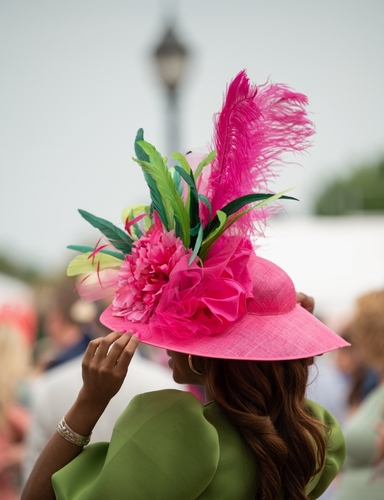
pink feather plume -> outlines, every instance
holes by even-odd
[[[284,161],[285,153],[304,151],[310,144],[309,138],[314,132],[312,123],[308,118],[305,109],[308,100],[305,95],[294,92],[285,85],[277,84],[251,85],[245,71],[241,71],[229,85],[221,112],[214,116],[214,132],[212,149],[216,149],[217,155],[211,166],[206,191],[212,205],[212,216],[229,202],[241,196],[252,193],[270,192],[267,187],[268,180],[276,174],[276,170]],[[255,232],[255,222],[265,224],[267,216],[271,214],[267,208],[248,212],[236,222],[236,228],[244,235],[250,235]],[[207,221],[208,216],[205,211],[202,220]]]

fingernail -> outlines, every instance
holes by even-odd
[[[140,340],[141,340],[141,334],[138,332],[133,335],[134,336]]]
[[[122,334],[123,332],[123,334],[127,333],[127,330],[126,329],[121,329],[123,330],[120,330]]]

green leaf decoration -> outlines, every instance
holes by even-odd
[[[191,168],[188,162],[183,154],[177,152],[173,152],[175,153],[172,153],[171,157],[179,162],[184,171],[188,173],[191,171]]]
[[[121,264],[121,260],[106,254],[100,252],[95,255],[91,257],[91,253],[86,253],[76,256],[69,264],[67,270],[67,276],[75,276],[91,272],[91,273],[101,271],[105,269],[116,268],[120,268]]]
[[[217,211],[218,225],[208,236],[203,242],[199,255],[202,260],[204,260],[209,252],[214,242],[232,225],[241,217],[248,212],[266,205],[278,199],[290,199],[297,200],[295,198],[284,196],[284,193],[290,191],[296,187],[294,187],[283,191],[273,195],[263,195],[263,199],[260,203],[248,207],[244,210],[240,212],[230,214],[230,216],[223,211],[225,210]],[[226,216],[224,220],[223,214]]]
[[[135,235],[137,239],[140,239],[143,233],[140,227],[135,222],[132,227]]]
[[[182,230],[180,224],[176,218],[175,220],[175,234],[180,237],[180,236],[182,232]]]
[[[168,213],[169,207],[165,206],[162,196],[157,186],[155,179],[150,175],[148,171],[145,171],[143,165],[146,163],[135,159],[134,159],[142,168],[144,175],[146,181],[150,191],[150,196],[152,201],[152,205],[153,211],[157,212],[164,227],[168,232],[172,227],[172,221],[170,221],[170,216]],[[151,164],[147,163],[148,167]]]
[[[167,184],[164,180],[167,174],[170,175],[162,157],[153,146],[141,140],[139,144],[149,156],[149,162],[144,161],[137,159],[136,162],[139,163],[145,175],[146,180],[151,191],[151,196],[154,208],[158,213],[162,223],[167,231],[174,229],[174,213],[169,199],[165,196],[164,190],[167,191]],[[152,196],[152,191],[155,195],[154,199]],[[173,187],[174,187],[173,179],[172,181]]]
[[[152,145],[144,141],[138,143],[150,158],[150,163],[137,160],[141,166],[152,178],[156,184],[157,188],[161,194],[161,196],[166,213],[168,224],[171,229],[175,229],[175,219],[178,221],[180,234],[175,235],[180,236],[185,246],[188,248],[190,244],[189,225],[189,215],[182,198],[176,188],[172,176],[163,159]]]
[[[201,194],[198,195],[198,196],[201,201],[206,205],[209,211],[209,220],[211,219],[212,215],[212,207],[211,203],[208,198]]]
[[[194,236],[198,236],[197,235],[199,231],[200,224],[199,224],[193,228],[190,229],[190,235]]]
[[[294,187],[286,189],[267,198],[263,201],[250,208],[259,208],[275,201],[278,199],[285,199],[287,200],[300,201],[296,198],[284,195],[284,194],[297,188],[297,186],[294,186]]]
[[[204,167],[211,163],[216,156],[216,150],[212,150],[199,164],[194,175],[195,179],[197,180],[200,174]]]
[[[129,227],[132,229],[137,239],[139,239],[142,235],[143,234],[141,229],[137,223],[135,223]],[[135,211],[136,210],[132,209],[129,215],[129,220],[133,220],[135,217]]]
[[[151,200],[152,200],[153,209],[157,212],[163,225],[167,231],[170,229],[167,217],[166,210],[164,206],[162,198],[160,193],[155,182],[150,174],[143,169],[142,169],[145,180],[149,188]],[[142,162],[150,163],[150,157],[144,150],[141,146],[140,143],[144,141],[144,132],[142,128],[140,128],[137,133],[134,146],[137,159],[133,160],[139,163]]]
[[[146,214],[141,220],[143,225],[146,231],[152,224],[151,219],[151,206],[140,204],[133,204],[126,207],[122,212],[121,218],[125,226],[127,223],[127,219],[129,222],[133,219],[141,215]]]
[[[135,153],[137,158],[138,159],[142,161],[148,162],[150,161],[149,157],[141,147],[139,144],[139,142],[144,140],[144,132],[142,128],[140,128],[137,133],[136,136],[134,144]]]
[[[232,225],[240,218],[245,214],[250,211],[254,209],[256,207],[251,206],[242,211],[235,214],[228,218],[225,224],[220,230],[220,234],[216,233],[216,237],[214,241],[220,237],[224,232],[228,230],[231,225]],[[266,204],[263,201],[262,204]],[[212,246],[212,241],[210,246]]]
[[[181,174],[181,171],[187,172],[186,173],[190,174],[191,170],[189,163],[185,157],[185,156],[180,153],[176,152],[175,152],[170,156],[174,159],[178,161],[179,165],[177,164],[174,166],[175,170],[180,176],[184,178]],[[190,210],[190,189],[188,189],[185,206],[188,211]],[[177,166],[179,167],[177,170],[176,167]],[[181,167],[182,170],[180,170],[180,168]]]
[[[209,234],[207,238],[204,239],[201,245],[201,248],[199,252],[199,257],[204,261],[210,249],[215,241],[222,235],[225,230],[225,225],[227,221],[227,215],[222,211],[218,210],[217,215],[219,223],[217,227]]]
[[[181,177],[179,173],[175,169],[173,173],[173,178],[175,185],[176,189],[180,195],[181,197],[183,194],[183,186],[181,181]]]
[[[198,231],[198,235],[196,240],[194,249],[192,254],[188,262],[188,265],[190,265],[198,254],[198,253],[200,249],[203,238],[203,230],[201,222],[199,225]]]
[[[199,199],[194,177],[190,168],[188,173],[184,169],[177,165],[176,164],[175,169],[185,181],[189,187],[190,196],[189,211],[189,227],[194,228],[197,226],[201,225],[199,213]],[[190,232],[191,236],[192,236],[190,244],[191,247],[194,247],[196,242],[195,234]]]
[[[96,249],[95,248],[91,246],[79,245],[68,245],[67,248],[73,250],[83,253],[87,253],[92,252]],[[123,253],[115,252],[110,250],[104,249],[100,250],[99,249],[99,253],[105,253],[103,254],[109,255],[121,260],[125,260],[125,256]]]
[[[235,213],[247,204],[261,200],[265,200],[263,202],[252,207],[254,209],[258,208],[274,201],[277,199],[287,199],[299,201],[295,198],[287,196],[283,196],[283,193],[287,192],[295,188],[292,188],[276,194],[271,193],[267,194],[261,193],[245,195],[234,200],[230,202],[224,207],[219,210],[223,211],[228,216],[229,216]],[[204,232],[204,238],[206,238],[211,231],[215,229],[218,225],[219,221],[216,215],[212,221],[205,227]]]
[[[131,254],[132,240],[127,233],[106,220],[93,215],[83,210],[79,209],[78,211],[82,217],[94,227],[98,229],[102,232],[115,248],[121,251],[125,254]]]
[[[229,217],[228,218],[225,225],[223,229],[223,233],[240,218],[245,214],[254,209],[256,207],[250,206],[252,207],[248,207],[242,211],[235,214]]]

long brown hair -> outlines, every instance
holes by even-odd
[[[255,455],[258,468],[258,479],[259,487],[255,499],[276,500],[282,490],[285,499],[296,500],[306,500],[305,487],[310,480],[324,465],[326,446],[323,425],[311,416],[305,409],[305,392],[307,384],[309,365],[313,363],[313,358],[297,360],[265,362],[228,360],[203,358],[206,388],[211,398],[219,405],[233,424],[237,427]]]

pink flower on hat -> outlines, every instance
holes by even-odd
[[[246,299],[252,295],[252,281],[248,268],[248,264],[252,250],[246,246],[242,246],[242,241],[239,247],[229,244],[219,252],[207,258],[202,267],[195,262],[188,267],[187,258],[183,257],[172,272],[169,283],[164,289],[154,317],[155,321],[154,329],[160,329],[164,335],[170,335],[182,338],[186,338],[196,335],[214,335],[220,333],[230,326],[246,313]]]
[[[168,283],[170,274],[178,262],[186,255],[191,256],[192,250],[185,248],[180,238],[175,236],[174,231],[165,232],[156,228],[143,236],[133,244],[132,253],[127,255],[120,268],[118,286],[113,303],[113,314],[134,322],[147,322],[159,302],[163,289]]]

